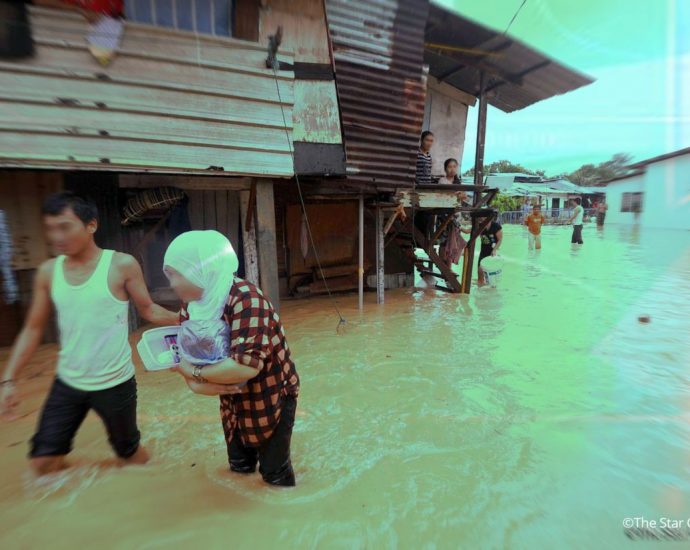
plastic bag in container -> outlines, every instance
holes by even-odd
[[[230,341],[230,326],[223,320],[213,320],[207,321],[187,320],[182,323],[177,339],[180,355],[190,363],[196,366],[203,366],[221,361],[229,357]]]

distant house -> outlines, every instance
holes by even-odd
[[[545,212],[549,211],[552,217],[566,217],[570,216],[569,200],[578,197],[584,199],[586,207],[599,195],[603,194],[603,190],[599,188],[582,187],[564,178],[545,179],[540,176],[518,173],[498,173],[488,175],[485,180],[487,186],[497,188],[504,194],[515,197],[524,197],[532,204],[539,204]]]
[[[649,227],[690,230],[690,147],[652,158],[630,165],[631,173],[608,181],[605,189],[608,206],[607,223],[632,224]]]

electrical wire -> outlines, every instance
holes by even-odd
[[[509,32],[508,31],[517,17],[520,12],[522,8],[526,3],[527,0],[523,0],[521,4],[516,11],[503,34],[505,35]]]
[[[299,197],[311,245],[319,271],[329,298],[339,318],[338,324],[335,331],[339,333],[340,328],[347,323],[346,319],[342,315],[335,299],[328,285],[316,247],[308,215],[298,174],[295,171],[295,178]],[[292,157],[294,167],[294,152],[292,146],[289,129],[282,104],[282,100],[277,77],[276,63],[274,59],[272,67],[275,77],[276,88],[281,109],[286,136],[289,150]]]

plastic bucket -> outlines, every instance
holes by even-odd
[[[173,336],[177,338],[180,326],[167,326],[152,329],[145,331],[137,345],[137,350],[147,371],[157,371],[173,368],[175,364],[170,348],[165,338],[167,336]]]
[[[491,286],[495,287],[499,280],[502,274],[503,260],[497,256],[483,258],[481,265],[486,283]]]

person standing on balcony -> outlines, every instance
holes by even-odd
[[[582,234],[584,210],[581,204],[581,200],[579,197],[574,199],[575,207],[573,214],[569,219],[567,223],[572,223],[573,227],[573,231],[570,243],[582,245],[583,243]]]
[[[420,146],[417,156],[415,181],[417,185],[428,185],[434,183],[434,180],[432,176],[432,157],[430,151],[434,141],[434,134],[430,131],[425,131],[421,133]]]
[[[429,185],[435,183],[432,173],[432,158],[430,150],[434,142],[434,134],[430,131],[425,131],[421,133],[420,142],[420,147],[417,156],[415,181],[417,185]],[[421,233],[428,239],[433,228],[434,216],[425,212],[416,212],[414,215],[414,224]]]

